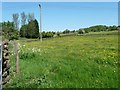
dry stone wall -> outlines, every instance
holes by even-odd
[[[9,53],[8,46],[8,42],[3,42],[2,49],[2,83],[3,85],[8,83],[10,79],[9,73],[10,65]]]

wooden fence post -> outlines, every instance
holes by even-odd
[[[15,40],[14,42],[15,48],[15,54],[16,66],[16,73],[19,73],[19,61],[18,48],[18,44]]]

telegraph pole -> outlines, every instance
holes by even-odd
[[[42,43],[42,20],[41,13],[42,15],[41,10],[42,9],[40,4],[39,3],[40,13],[40,34],[39,38]]]

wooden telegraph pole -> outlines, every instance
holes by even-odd
[[[39,3],[40,13],[40,37],[39,35],[40,39],[41,43],[42,41],[42,15],[41,17],[42,14],[41,9],[42,9],[40,4]]]

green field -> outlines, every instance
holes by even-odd
[[[19,75],[15,74],[15,62],[14,55],[12,49],[11,50],[11,79],[9,85],[6,87],[12,88],[10,87],[16,88],[14,87],[35,88],[118,88],[118,40],[118,36],[116,35],[109,35],[99,36],[95,35],[97,36],[71,36],[55,38],[50,39],[46,40],[43,40],[43,42],[37,41],[28,42],[22,41],[23,40],[17,42],[21,43],[19,45],[20,50],[19,51],[19,59],[20,71]],[[11,45],[10,48],[12,47]]]

